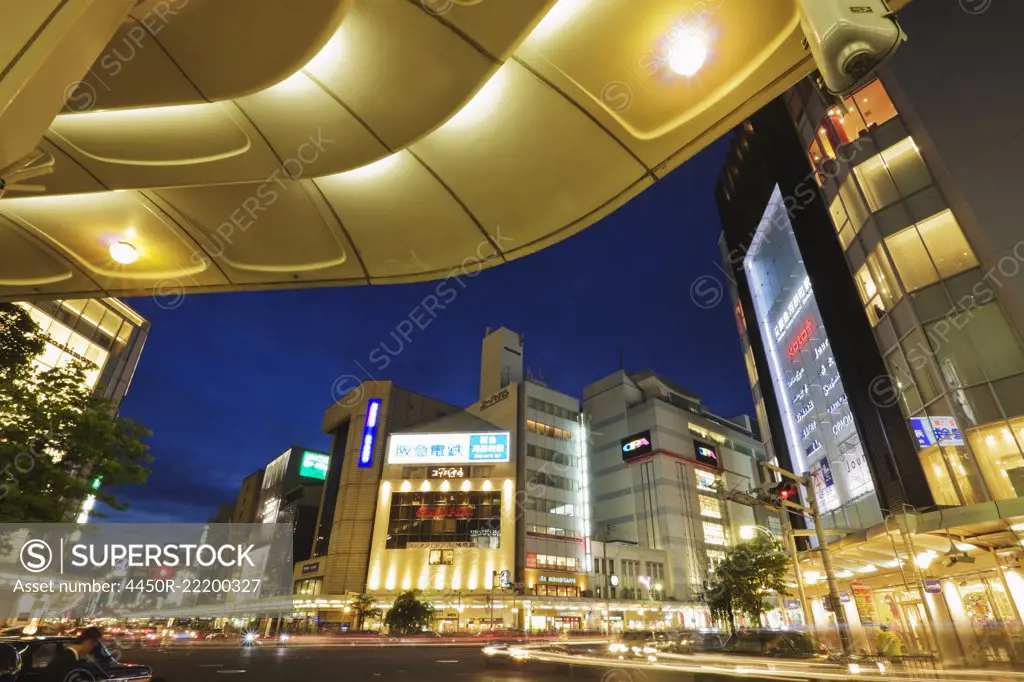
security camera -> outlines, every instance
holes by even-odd
[[[832,94],[842,97],[849,95],[873,76],[874,72],[892,56],[906,37],[898,23],[895,14],[889,10],[885,0],[799,0],[802,26],[810,49],[827,88]]]

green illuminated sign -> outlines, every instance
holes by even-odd
[[[329,456],[325,454],[311,451],[304,451],[302,457],[299,474],[302,477],[312,478],[320,480],[325,480],[327,475],[329,460]]]

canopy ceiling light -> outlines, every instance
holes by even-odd
[[[19,4],[11,30],[0,37],[0,51],[18,55],[0,79],[0,169],[20,168],[38,152],[52,158],[52,173],[27,185],[9,182],[0,206],[0,251],[7,256],[0,281],[0,299],[140,295],[158,288],[204,291],[407,282],[443,278],[520,258],[572,235],[617,209],[811,72],[815,65],[803,42],[801,0],[696,1],[681,8],[678,0],[535,0],[500,2],[449,0],[439,13],[417,0],[309,0],[283,5],[277,0],[172,1],[160,0],[38,0]],[[135,240],[102,248],[112,225],[132,224],[146,246],[141,261]],[[133,268],[109,268],[110,260],[133,264]],[[266,50],[264,36],[275,36],[275,50]]]

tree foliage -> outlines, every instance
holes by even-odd
[[[787,595],[785,580],[790,561],[778,539],[760,533],[751,540],[739,544],[729,549],[724,559],[715,567],[706,590],[705,599],[713,618],[728,621],[731,630],[735,630],[735,614],[744,614],[757,623],[761,623],[761,617],[769,609],[768,595],[775,593],[782,597]]]
[[[87,364],[78,361],[56,369],[41,368],[32,362],[45,350],[45,337],[23,307],[0,302],[0,522],[73,522],[84,497],[94,493],[97,502],[119,511],[128,506],[111,491],[119,485],[145,483],[149,472],[145,465],[152,459],[143,440],[151,433],[136,422],[116,416],[112,402],[92,392],[86,384]],[[101,476],[102,487],[93,490],[93,482]]]
[[[399,636],[406,635],[422,630],[432,623],[434,608],[429,604],[419,600],[420,590],[413,590],[402,593],[396,598],[394,603],[385,616],[385,624],[389,629],[390,633]]]
[[[364,592],[358,595],[353,599],[352,606],[356,616],[356,630],[363,630],[364,620],[374,618],[380,616],[381,610],[375,604],[375,599]]]

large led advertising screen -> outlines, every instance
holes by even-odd
[[[386,464],[393,465],[442,464],[446,465],[461,464],[509,462],[509,432],[492,432],[490,433],[436,433],[392,434],[388,442]]]
[[[791,460],[799,475],[811,474],[822,511],[844,509],[850,525],[864,528],[881,519],[873,493],[874,487],[862,445],[808,274],[795,237],[784,199],[777,186],[744,261],[756,314],[771,370],[770,389],[766,377],[762,377],[762,390],[774,390],[787,432]]]

